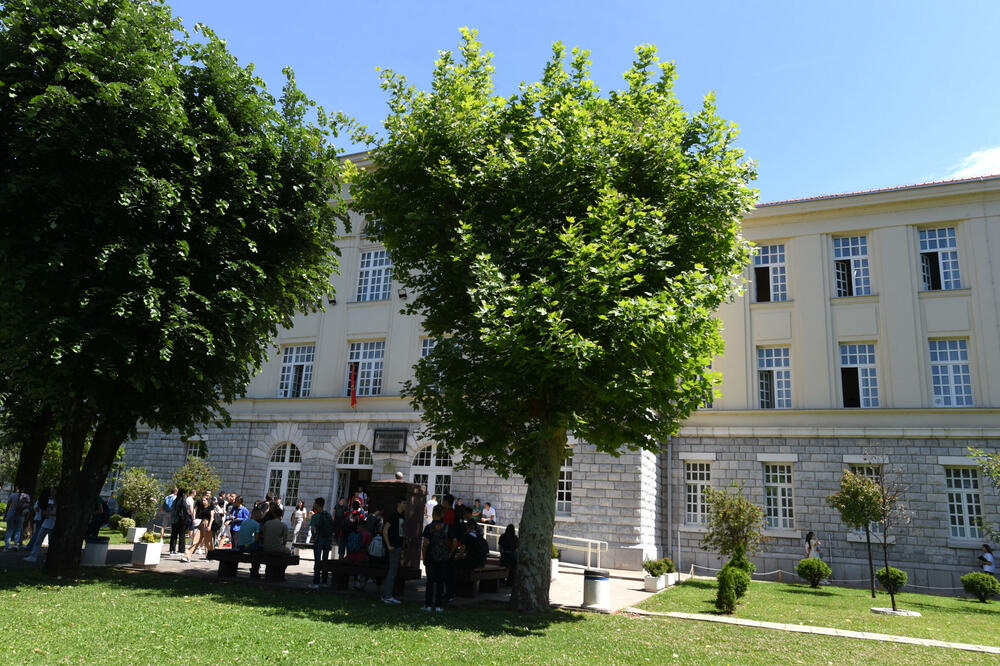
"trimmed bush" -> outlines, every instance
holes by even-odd
[[[961,583],[966,592],[975,596],[983,603],[988,603],[988,598],[991,594],[1000,596],[1000,584],[994,576],[985,572],[972,572],[961,577]]]
[[[141,542],[146,543],[155,543],[160,541],[160,537],[157,533],[152,530],[146,530],[140,538]]]
[[[118,530],[120,521],[124,517],[116,513],[111,516],[108,521],[108,527],[113,530]]]
[[[756,567],[750,560],[746,558],[746,549],[741,543],[733,548],[733,555],[729,563],[729,564],[746,572],[750,577],[756,571]]]
[[[6,502],[0,501],[0,519],[5,519],[7,510],[8,507]]]
[[[818,588],[821,581],[831,576],[832,572],[831,568],[821,559],[817,558],[807,558],[800,560],[796,568],[796,572],[798,576],[808,581],[812,588]]]
[[[735,611],[736,604],[739,597],[736,592],[737,578],[741,575],[747,575],[742,570],[726,565],[722,569],[717,575],[718,581],[718,590],[715,605],[718,610],[723,613],[730,614]]]
[[[551,550],[551,559],[558,559],[560,554],[560,552],[558,548],[553,544]]]
[[[644,560],[643,567],[645,569],[649,576],[658,577],[666,574],[675,572],[676,569],[672,561],[668,558],[664,557],[656,560]]]
[[[130,518],[120,518],[118,525],[120,531],[123,537],[126,537],[129,528],[133,528],[137,525],[134,520]]]
[[[876,577],[883,589],[892,594],[898,593],[906,584],[908,580],[908,575],[903,571],[889,566],[888,573],[885,567],[876,572]]]
[[[733,582],[734,590],[738,599],[742,598],[748,590],[751,582],[751,575],[741,568],[733,566],[730,566],[733,572]]]

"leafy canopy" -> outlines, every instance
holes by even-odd
[[[746,555],[752,555],[759,552],[766,540],[763,534],[765,524],[764,511],[746,497],[742,486],[734,482],[732,490],[705,488],[704,492],[709,511],[707,529],[699,545],[703,550],[714,551],[725,557],[731,555],[742,564]]]
[[[827,498],[828,504],[839,512],[842,520],[847,526],[854,528],[863,528],[882,519],[882,498],[883,490],[879,483],[874,480],[844,469],[840,484],[841,490]]]
[[[206,459],[196,456],[188,456],[184,464],[174,474],[172,478],[173,485],[186,493],[194,489],[199,497],[207,491],[214,493],[218,491],[221,484],[221,480],[216,470]]]
[[[157,479],[142,468],[135,467],[124,470],[118,483],[119,501],[121,508],[133,515],[139,525],[144,525],[157,509],[162,501],[164,490],[163,486]]]
[[[734,145],[737,129],[717,116],[711,94],[697,113],[686,113],[673,94],[674,66],[657,60],[655,46],[639,46],[623,88],[603,96],[590,78],[588,52],[555,45],[540,82],[522,85],[510,98],[494,94],[492,55],[482,51],[473,31],[464,30],[460,53],[441,52],[429,91],[415,91],[399,73],[384,71],[383,86],[390,96],[386,133],[372,149],[373,169],[355,169],[350,176],[354,206],[370,220],[369,233],[391,250],[395,276],[414,296],[407,311],[423,316],[423,328],[439,341],[433,352],[416,364],[416,380],[405,387],[422,413],[428,436],[503,474],[529,472],[536,448],[552,431],[567,430],[610,454],[624,446],[655,448],[709,393],[715,378],[706,368],[723,347],[714,310],[732,296],[750,249],[740,236],[739,219],[754,204],[754,167]]]

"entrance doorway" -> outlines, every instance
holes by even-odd
[[[338,457],[337,466],[337,487],[335,493],[336,501],[342,498],[348,500],[359,486],[364,486],[372,480],[373,468],[373,459],[370,449],[361,444],[354,443],[344,448]]]

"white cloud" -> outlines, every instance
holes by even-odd
[[[978,176],[1000,174],[1000,146],[972,153],[961,161],[959,165],[948,174],[947,179],[953,179],[971,178]]]

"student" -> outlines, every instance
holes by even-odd
[[[30,505],[30,499],[27,493],[21,493],[19,486],[14,486],[11,494],[8,499],[6,517],[6,530],[5,534],[6,550],[11,551],[15,551],[20,547],[22,538],[22,531],[26,505]]]
[[[401,499],[397,503],[393,511],[386,517],[382,530],[383,539],[388,555],[389,568],[383,583],[382,594],[382,602],[389,604],[397,604],[402,603],[393,597],[393,590],[404,545],[404,536],[403,527],[406,499]]]
[[[334,519],[325,508],[325,498],[319,497],[314,501],[312,518],[310,520],[310,535],[313,543],[314,563],[314,573],[313,582],[309,587],[316,590],[320,585],[322,577],[322,584],[326,584],[328,579],[328,572],[319,570],[319,563],[328,559],[335,532]]]
[[[486,502],[482,512],[482,518],[481,522],[485,524],[496,525],[496,512],[493,508],[490,502]]]
[[[806,536],[805,541],[805,558],[813,558],[822,559],[821,549],[822,543],[818,538],[816,538],[813,531],[809,531]]]
[[[283,521],[284,509],[276,502],[272,507],[261,526],[258,536],[258,541],[263,552],[277,554],[289,554],[289,550],[286,545],[288,538],[288,527]]]
[[[508,577],[505,584],[512,585],[517,566],[517,553],[519,546],[519,541],[513,524],[508,524],[506,531],[498,538],[498,546],[500,553],[500,563],[508,568]]]
[[[347,538],[347,552],[345,560],[349,562],[360,563],[364,563],[367,559],[367,549],[372,539],[372,534],[367,530],[365,521],[360,521],[355,524],[352,531]],[[355,585],[355,589],[363,590],[367,583],[367,577],[363,576],[358,576]]]
[[[472,519],[477,522],[481,522],[482,520],[483,508],[481,504],[479,499],[474,499],[474,505],[472,509]]]
[[[424,528],[432,522],[433,509],[438,505],[437,497],[436,495],[432,495],[429,501],[425,502],[424,517]]]
[[[440,613],[443,609],[447,568],[453,552],[448,527],[443,521],[444,508],[441,504],[434,508],[432,515],[432,522],[424,528],[422,535],[421,557],[424,563],[426,576],[425,604],[421,610],[428,611],[434,610]]]
[[[40,553],[42,543],[47,535],[54,529],[57,509],[56,504],[56,491],[53,487],[43,513],[43,521],[37,534],[30,554],[23,559],[28,562],[36,562]]]
[[[186,548],[186,535],[188,531],[189,525],[193,524],[193,517],[187,507],[185,499],[186,494],[183,489],[178,489],[174,496],[174,500],[171,506],[170,520],[171,522],[171,535],[168,554],[174,554],[183,555]]]
[[[51,493],[51,488],[45,488],[34,505],[34,527],[32,536],[26,548],[29,551],[33,550],[34,545],[38,539],[43,519],[43,513],[47,506]]]
[[[239,534],[242,525],[250,516],[250,512],[243,504],[243,500],[242,496],[237,496],[233,502],[233,509],[232,516],[230,520],[230,527],[231,535],[230,544],[233,549],[238,548],[239,544]]]
[[[191,556],[195,554],[199,548],[204,548],[206,553],[212,550],[213,546],[211,532],[211,528],[213,517],[213,512],[209,504],[208,500],[203,498],[196,504],[194,523],[195,521],[194,537],[191,541],[190,545],[186,550],[182,558],[183,562],[190,562]]]
[[[293,547],[297,543],[298,543],[300,531],[305,524],[307,515],[307,511],[303,500],[298,500],[291,517],[293,529],[292,540]]]
[[[460,570],[472,570],[482,567],[486,562],[489,550],[488,544],[478,531],[478,526],[476,522],[470,519],[465,522],[465,527],[458,553],[455,559],[455,569]]]
[[[982,570],[996,577],[995,557],[990,546],[984,543],[981,547],[982,554],[978,556],[978,560],[981,562]]]

